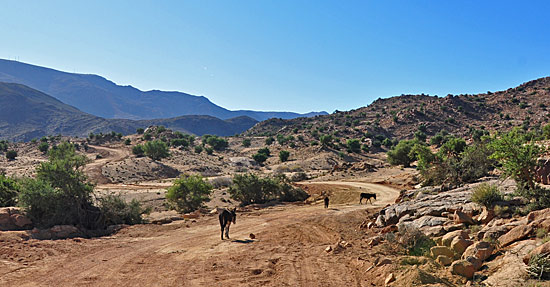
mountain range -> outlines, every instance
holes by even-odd
[[[213,103],[205,97],[192,95],[180,92],[171,92],[155,90],[147,91],[142,91],[131,86],[120,86],[98,75],[69,73],[15,61],[0,59],[0,82],[19,83],[42,92],[53,97],[86,113],[108,119],[132,119],[137,120],[178,117],[188,115],[206,115],[216,117],[224,120],[241,116],[247,116],[259,121],[274,118],[292,119],[298,117],[308,117],[327,114],[326,112],[313,112],[305,114],[301,114],[290,112],[273,112],[242,110],[228,110]]]
[[[171,129],[199,135],[206,134],[214,134],[222,136],[228,136],[243,132],[259,121],[246,116],[241,116],[224,120],[206,115],[189,115],[164,119],[140,120],[118,119],[107,119],[83,112],[76,108],[66,104],[42,92],[20,84],[0,82],[0,139],[4,139],[16,141],[26,141],[48,135],[55,135],[59,134],[73,136],[87,136],[90,132],[97,133],[101,132],[105,133],[113,131],[125,134],[135,133],[137,128],[145,128],[152,125],[163,125]]]

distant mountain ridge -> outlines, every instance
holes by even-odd
[[[145,128],[152,125],[163,125],[171,129],[198,135],[209,134],[228,136],[243,132],[257,123],[257,120],[244,116],[223,120],[208,115],[190,115],[164,119],[144,120],[106,119],[83,112],[44,93],[20,84],[0,82],[0,138],[15,141],[26,141],[48,135],[87,136],[90,132],[97,133],[101,132],[105,133],[113,131],[125,134],[135,133],[137,128]]]
[[[289,119],[304,116],[308,117],[327,114],[326,112],[313,112],[305,114],[301,114],[290,112],[270,112],[243,110],[232,111],[219,106],[202,96],[195,96],[185,93],[154,90],[148,91],[142,91],[131,86],[120,86],[98,75],[69,73],[15,61],[0,59],[0,82],[9,82],[22,84],[47,94],[67,104],[75,107],[84,112],[105,118],[133,119],[137,120],[142,119],[171,118],[186,115],[208,115],[222,119],[227,119],[242,116],[247,116],[260,121],[272,118],[278,118]]]

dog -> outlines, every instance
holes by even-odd
[[[360,204],[362,204],[362,199],[364,199],[365,198],[367,202],[370,201],[372,205],[372,199],[373,197],[375,201],[376,199],[376,194],[374,193],[361,193],[360,198]]]
[[[229,228],[232,222],[234,225],[236,222],[236,208],[235,208],[231,210],[223,209],[219,214],[219,219],[221,230],[221,237],[222,241],[224,238],[223,234],[225,229],[225,236],[228,240],[229,238]]]

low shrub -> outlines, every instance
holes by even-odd
[[[98,199],[99,204],[99,208],[101,212],[104,226],[120,224],[130,224],[128,225],[144,223],[142,215],[150,212],[150,209],[145,209],[141,206],[140,202],[135,199],[128,203],[119,195],[111,194]]]
[[[483,183],[474,188],[471,198],[472,201],[486,207],[491,207],[494,203],[503,199],[503,197],[496,185],[485,183]]]
[[[399,229],[399,242],[401,246],[405,249],[407,254],[413,256],[429,256],[430,248],[436,245],[434,241],[419,230],[415,228],[409,227],[404,227]]]
[[[536,254],[530,258],[527,269],[528,274],[533,278],[540,280],[545,279],[550,279],[550,261],[549,254]]]

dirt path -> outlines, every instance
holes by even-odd
[[[89,147],[93,148],[98,151],[102,151],[103,158],[97,159],[90,163],[85,166],[84,171],[92,182],[99,184],[105,184],[110,182],[107,178],[103,176],[102,172],[102,168],[105,164],[120,161],[130,156],[127,149],[118,149],[105,147],[101,146],[91,145]]]
[[[374,205],[337,205],[325,210],[321,204],[305,205],[282,205],[239,214],[235,225],[231,225],[231,240],[220,240],[220,231],[216,216],[207,216],[194,221],[179,221],[164,225],[140,225],[127,228],[112,237],[93,239],[46,241],[39,242],[32,240],[19,243],[12,243],[11,250],[17,250],[10,264],[0,260],[0,286],[352,286],[361,286],[361,275],[351,262],[357,261],[357,255],[350,261],[350,255],[332,256],[324,252],[324,248],[343,239],[359,244],[363,240],[364,232],[356,229],[369,211],[391,202],[398,196],[398,191],[388,187],[374,184],[353,182],[318,182],[311,185],[323,185],[327,190],[333,185],[346,186],[353,188],[368,189],[380,195]],[[46,253],[41,260],[19,260],[17,256],[26,257],[38,252]],[[257,236],[255,240],[248,239],[251,232]]]

